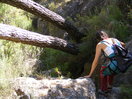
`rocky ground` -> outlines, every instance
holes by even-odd
[[[11,88],[13,89],[13,93],[7,98],[10,99],[122,99],[120,96],[121,92],[120,88],[116,87],[113,87],[111,92],[110,92],[106,94],[99,94],[96,89],[94,84],[91,78],[80,78],[74,79],[66,78],[68,79],[51,78],[47,79],[47,78],[40,79],[28,77],[18,77],[20,78],[15,78],[17,79],[10,80]],[[2,99],[4,99],[3,97]]]
[[[13,98],[18,99],[16,98],[25,99],[96,99],[95,90],[95,86],[91,79],[90,78],[86,78],[70,79],[59,79],[55,78],[49,79],[44,79],[38,80],[33,78],[25,77],[20,77],[15,79],[11,82],[14,93],[12,95]]]

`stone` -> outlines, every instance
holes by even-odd
[[[37,80],[33,78],[27,77],[21,77],[14,79],[12,82],[12,87],[14,90],[16,94],[16,98],[19,97],[28,97],[24,99],[35,99],[33,98],[38,99],[96,99],[95,90],[95,86],[93,82],[90,78],[85,78],[69,79],[71,78],[66,79],[52,78],[49,79],[45,78],[41,80]],[[25,98],[20,98],[23,99]]]

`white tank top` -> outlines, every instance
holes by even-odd
[[[114,44],[118,45],[117,45],[122,47],[122,45],[121,44],[120,41],[114,38],[112,38],[112,40],[107,40],[108,39],[100,41],[99,44],[102,43],[108,46],[104,49],[104,52],[106,55],[107,56],[110,57],[114,55],[113,42],[114,41]],[[112,41],[112,40],[114,40]]]

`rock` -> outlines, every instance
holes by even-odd
[[[12,81],[12,86],[16,94],[16,98],[25,99],[33,99],[31,98],[40,99],[96,99],[95,90],[95,86],[91,79],[90,78],[86,78],[68,79],[59,79],[55,78],[47,79],[45,78],[41,80],[37,80],[33,78],[25,77],[19,77],[21,78],[17,78]],[[22,98],[25,97],[27,98]]]
[[[64,17],[68,16],[72,18],[75,18],[77,14],[86,15],[91,15],[89,14],[93,13],[97,6],[101,6],[101,7],[105,4],[107,3],[102,1],[104,0],[72,0],[68,2],[63,6],[61,6],[56,9],[56,12]]]
[[[130,40],[126,45],[126,46],[128,49],[129,50],[132,52],[132,40]],[[132,38],[132,35],[129,37]]]
[[[121,99],[120,94],[121,96],[121,91],[119,87],[113,87],[111,91],[109,93],[103,94],[105,95],[99,94],[97,92],[97,99]]]

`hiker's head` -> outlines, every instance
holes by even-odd
[[[96,39],[99,41],[106,39],[109,37],[107,33],[103,31],[97,31],[96,34]]]

